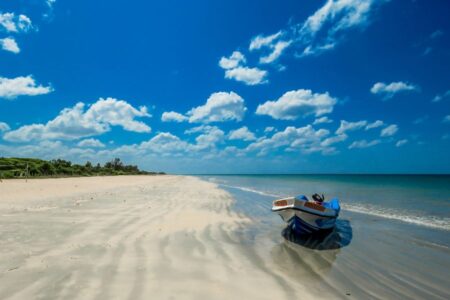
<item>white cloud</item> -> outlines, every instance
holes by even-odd
[[[334,121],[330,119],[326,116],[320,118],[318,118],[314,120],[313,125],[321,124],[330,123]]]
[[[0,122],[0,132],[5,132],[10,130],[10,126],[8,124],[4,122]]]
[[[280,40],[278,39],[287,33],[281,31],[280,32],[267,36],[258,35],[252,39],[249,48],[250,51],[259,50],[263,48],[270,50],[270,51],[267,55],[260,57],[259,63],[266,64],[271,63],[278,59],[287,47],[288,48],[292,43],[292,40]]]
[[[346,134],[340,134],[326,139],[321,142],[321,146],[326,147],[330,146],[337,143],[345,141],[348,137]]]
[[[254,85],[263,84],[268,82],[266,78],[268,72],[255,67],[254,68],[244,67],[237,67],[235,68],[226,70],[225,74],[225,78],[229,79],[233,79],[237,81],[243,82],[248,85]]]
[[[91,139],[85,139],[81,141],[77,144],[78,147],[85,148],[102,148],[106,146],[103,143],[97,139],[89,138]]]
[[[0,30],[2,26],[3,28],[6,32],[12,32],[16,33],[21,32],[26,32],[32,29],[33,27],[31,20],[25,15],[21,14],[17,16],[13,13],[0,13]]]
[[[234,51],[230,57],[222,57],[219,62],[219,66],[224,69],[232,69],[237,67],[246,62],[245,56],[240,52],[238,51]]]
[[[189,146],[187,142],[183,141],[178,137],[170,133],[166,132],[162,132],[157,135],[148,141],[141,143],[139,146],[140,149],[149,151],[157,153],[181,153],[185,152],[189,150]]]
[[[204,105],[196,107],[187,112],[189,118],[189,122],[194,123],[209,123],[213,122],[236,121],[240,121],[243,119],[246,109],[244,105],[244,100],[237,94],[233,92],[228,93],[226,92],[218,92],[212,94]]]
[[[264,131],[266,133],[272,132],[277,130],[276,129],[276,128],[271,126],[269,126],[265,128]]]
[[[275,133],[272,137],[260,139],[249,145],[244,151],[249,152],[257,151],[259,155],[265,155],[279,148],[285,148],[286,150],[293,151],[299,150],[304,153],[321,152],[324,154],[329,154],[335,150],[333,149],[321,146],[320,144],[323,138],[329,134],[329,131],[324,129],[315,130],[311,125],[306,125],[308,126],[298,128],[290,126],[286,127],[284,131]]]
[[[403,139],[398,141],[397,140],[396,147],[400,147],[406,144],[408,141],[407,139]]]
[[[162,115],[161,120],[164,122],[181,122],[188,121],[189,118],[179,113],[172,111],[170,112],[164,112]]]
[[[278,41],[274,46],[273,44],[272,52],[266,56],[261,57],[260,59],[260,63],[267,64],[267,63],[271,63],[278,59],[281,56],[285,49],[287,49],[292,43],[292,41]]]
[[[439,94],[435,96],[432,100],[432,102],[439,102],[445,99],[449,99],[450,97],[450,90],[448,90],[443,94]]]
[[[384,125],[384,122],[380,120],[376,120],[375,122],[367,124],[366,128],[364,129],[367,130],[372,129],[380,127]]]
[[[68,140],[91,136],[99,135],[111,130],[111,126],[119,126],[128,131],[139,132],[151,132],[151,128],[144,123],[134,119],[138,117],[150,117],[146,107],[135,108],[125,101],[112,98],[103,99],[101,98],[85,110],[86,106],[84,103],[80,102],[73,107],[63,109],[55,119],[49,121],[45,124],[36,124],[26,125],[12,131],[7,132],[4,136],[5,140],[16,142],[24,142],[32,140],[60,139],[64,139]]]
[[[196,137],[196,145],[191,147],[195,150],[202,150],[206,149],[215,148],[216,144],[221,142],[225,139],[225,134],[222,130],[215,126],[208,126],[207,128],[206,126],[204,133]]]
[[[1,39],[0,40],[0,46],[1,46],[3,50],[11,52],[16,54],[20,53],[20,49],[14,38],[10,37],[7,38]]]
[[[249,48],[250,51],[261,49],[263,47],[267,47],[269,46],[283,34],[281,31],[277,32],[277,33],[267,36],[257,35],[259,36],[254,37],[251,41]]]
[[[256,140],[256,137],[254,133],[249,130],[246,126],[244,126],[236,130],[231,131],[229,134],[229,139],[232,140],[236,140],[251,141]]]
[[[92,149],[82,149],[75,147],[69,147],[65,145],[59,141],[42,141],[36,144],[7,146],[5,145],[0,145],[0,153],[5,156],[11,156],[18,157],[16,156],[27,157],[38,157],[44,159],[52,159],[59,158],[68,159],[82,163],[87,161],[85,160],[98,160],[100,156]]]
[[[450,115],[446,115],[443,120],[444,123],[449,123],[450,121]]]
[[[366,140],[361,140],[359,141],[355,141],[347,148],[352,149],[358,149],[371,147],[376,145],[380,143],[382,141],[378,140],[373,140],[369,142]]]
[[[401,92],[414,91],[419,91],[419,87],[413,84],[403,82],[399,81],[400,82],[393,82],[389,84],[384,83],[382,82],[378,82],[374,84],[370,90],[371,94],[379,94],[384,96],[384,100],[390,99],[391,98],[396,94]]]
[[[366,126],[367,125],[367,121],[364,120],[356,122],[349,122],[341,119],[340,126],[336,131],[336,134],[340,135],[345,133],[348,131],[354,131],[362,128]]]
[[[398,126],[394,124],[392,125],[390,125],[382,130],[380,136],[383,137],[387,137],[395,135],[398,131]]]
[[[30,74],[29,76],[23,77],[23,76],[10,79],[4,77],[0,77],[0,98],[13,99],[19,96],[23,96],[24,95],[29,96],[33,96],[45,94],[52,92],[53,88],[49,86],[38,85]]]
[[[385,1],[365,0],[328,0],[325,4],[312,15],[298,28],[296,28],[297,38],[301,45],[305,46],[304,54],[307,55],[320,53],[326,50],[332,49],[342,38],[346,30],[357,28],[364,28],[368,25],[371,12],[376,4],[382,3]]]
[[[286,92],[282,97],[275,101],[268,101],[262,104],[257,107],[256,114],[261,115],[268,115],[275,119],[288,120],[294,120],[300,117],[304,117],[309,115],[322,116],[320,115],[331,113],[335,104],[337,103],[337,99],[332,97],[327,93],[320,94],[318,93],[312,93],[312,90],[298,89],[300,90]]]

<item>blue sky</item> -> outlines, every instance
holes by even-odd
[[[79,1],[12,1],[0,3],[0,156],[64,158],[79,162],[103,162],[117,157],[146,169],[182,173],[360,173],[450,173],[450,25],[448,1],[377,1],[373,0],[297,1]]]

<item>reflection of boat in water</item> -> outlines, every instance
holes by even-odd
[[[273,203],[272,211],[277,212],[286,223],[297,233],[313,233],[323,231],[328,231],[334,228],[340,211],[339,199],[335,198],[328,202],[320,202],[309,201],[306,196],[301,195],[296,197],[292,197],[275,200]]]
[[[279,268],[283,272],[294,278],[302,278],[302,281],[306,282],[311,285],[316,284],[320,285],[324,278],[332,268],[334,263],[342,248],[348,246],[351,242],[353,234],[350,222],[347,220],[338,219],[334,229],[327,231],[320,231],[312,234],[304,235],[300,235],[295,233],[290,226],[283,229],[282,234],[285,239],[280,243],[272,248],[271,252],[271,256],[274,262]]]

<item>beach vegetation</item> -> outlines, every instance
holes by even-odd
[[[50,177],[90,176],[132,175],[146,175],[165,174],[162,172],[152,172],[140,170],[137,165],[126,165],[119,158],[115,158],[110,161],[106,162],[103,166],[99,163],[93,165],[92,162],[88,161],[84,164],[78,164],[62,159],[46,160],[31,158],[19,158],[9,157],[11,158],[0,157],[0,179],[21,178]]]

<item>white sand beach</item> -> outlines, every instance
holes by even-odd
[[[429,231],[400,224],[395,225],[377,217],[343,211],[340,217],[339,231],[322,241],[284,239],[281,233],[285,225],[270,210],[271,198],[258,198],[251,194],[231,194],[213,183],[194,177],[168,176],[130,176],[17,180],[5,180],[0,183],[0,299],[272,299],[447,299],[450,293],[448,276],[449,248],[420,239],[420,235],[429,235]]]
[[[229,194],[212,184],[192,177],[172,176],[121,176],[117,177],[103,177],[23,180],[5,180],[0,185],[0,299],[220,299],[281,299],[300,294],[302,299],[318,298],[317,294],[310,294],[297,282],[290,282],[288,278],[275,270],[268,270],[264,263],[243,248],[238,236],[239,229],[251,222],[247,217],[235,213],[229,208],[233,201]]]

